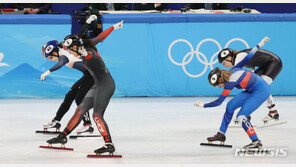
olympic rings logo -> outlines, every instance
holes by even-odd
[[[207,69],[209,65],[211,69],[213,69],[213,65],[217,63],[218,61],[218,59],[216,57],[222,48],[220,44],[214,39],[210,38],[206,38],[199,42],[195,50],[190,42],[184,39],[178,39],[172,42],[169,47],[168,50],[168,54],[170,61],[174,64],[178,66],[182,66],[184,73],[190,77],[195,78],[197,78],[203,75],[207,70]],[[187,44],[190,48],[190,50],[183,58],[181,63],[177,62],[172,58],[171,51],[172,47],[179,42],[183,42]],[[218,51],[214,53],[209,62],[208,60],[204,53],[200,52],[199,50],[202,44],[206,42],[211,42],[215,43],[218,47]],[[196,57],[200,63],[204,64],[205,66],[202,72],[198,74],[192,74],[187,71],[186,66],[188,64],[191,62],[195,54],[196,56]],[[249,48],[249,47],[248,43],[244,40],[240,38],[233,38],[227,42],[224,48],[227,48],[232,42],[237,41],[241,42],[247,47],[245,48]],[[203,60],[201,58],[202,56]]]

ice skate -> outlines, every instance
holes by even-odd
[[[279,121],[279,114],[276,110],[274,113],[270,113],[261,120],[265,123],[264,124],[268,123],[268,121],[270,121],[274,119],[275,121]]]
[[[270,149],[269,149],[264,148],[263,150],[262,146],[263,146],[261,141],[258,139],[249,144],[243,147],[243,150],[238,151],[238,153],[248,154],[261,153],[261,154],[268,153],[266,154],[270,153]]]
[[[113,144],[111,143],[107,143],[102,147],[100,148],[95,150],[94,152],[97,154],[101,154],[107,152],[109,152],[109,154],[113,154],[113,153],[115,150],[115,148]]]
[[[59,121],[55,120],[52,120],[52,121],[44,125],[43,126],[43,131],[36,131],[36,133],[52,134],[56,134],[60,133],[59,130],[60,132],[61,123],[60,125]],[[54,128],[57,130],[53,131],[49,131],[47,130],[52,128]]]
[[[251,141],[253,142],[243,147],[243,149],[247,151],[252,150],[260,150],[262,147],[263,146],[261,140],[257,139],[259,140]]]
[[[45,131],[47,131],[47,129],[53,128],[57,128],[56,129],[58,132],[61,126],[62,125],[58,122],[60,121],[54,120],[53,120],[47,124],[43,125],[44,132]]]
[[[93,135],[94,128],[90,125],[85,126],[85,125],[76,131],[77,135],[72,135],[71,134],[70,139],[87,138],[100,137],[102,136],[100,135]],[[80,135],[83,133],[87,133],[88,131],[90,135]]]
[[[64,145],[65,144],[67,143],[67,138],[65,134],[61,133],[58,135],[58,136],[51,139],[47,141],[47,143],[52,144],[59,144],[59,143]]]
[[[79,135],[83,133],[90,132],[88,133],[93,134],[94,128],[90,125],[84,125],[75,132]]]
[[[263,125],[257,127],[260,128],[270,127],[272,126],[279,125],[287,123],[287,121],[280,121],[279,118],[279,112],[278,114],[277,110],[273,110],[275,111],[269,112],[269,114],[262,119],[263,123]]]
[[[120,158],[123,156],[119,155],[113,155],[113,154],[115,150],[115,148],[113,144],[111,143],[106,143],[104,146],[98,149],[97,149],[93,151],[97,154],[95,155],[89,155],[86,157],[99,157],[97,158],[102,157],[100,158],[104,157],[102,158],[106,157],[104,158],[110,157],[110,158],[114,157],[116,158]],[[100,155],[104,153],[109,153],[109,155]]]
[[[65,134],[61,133],[58,136],[51,139],[46,142],[50,145],[48,146],[39,146],[39,148],[43,148],[56,149],[69,150],[73,150],[73,148],[66,148],[65,145],[67,142],[67,138]],[[61,146],[59,147],[53,147],[52,144],[61,144]]]
[[[211,137],[209,137],[207,138],[208,142],[209,143],[201,143],[200,145],[214,146],[229,147],[233,147],[230,145],[225,145],[224,143],[226,139],[226,137],[223,133],[219,132],[217,134]],[[212,143],[216,141],[218,141],[221,143],[219,144],[214,144]]]

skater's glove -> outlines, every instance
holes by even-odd
[[[197,107],[204,108],[204,103],[200,101],[196,102],[194,105]]]
[[[82,46],[78,49],[78,53],[82,55],[80,56],[87,56],[88,53],[87,52],[85,48],[83,47],[85,46]]]
[[[123,27],[123,19],[122,21],[117,23],[113,25],[114,29],[115,30],[119,29]]]
[[[271,39],[267,36],[266,35],[258,45],[260,48],[267,42]]]
[[[97,19],[97,16],[95,15],[91,15],[86,21],[87,24],[91,24],[91,22]]]
[[[50,74],[50,71],[48,69],[45,73],[41,74],[40,79],[40,81],[44,81],[46,76]]]

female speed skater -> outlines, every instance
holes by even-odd
[[[245,66],[247,68],[251,68],[253,69],[258,68],[253,72],[260,76],[270,85],[281,71],[282,67],[282,62],[280,58],[276,55],[270,51],[264,50],[259,49]],[[247,49],[240,51],[233,50],[229,48],[225,48],[219,52],[218,57],[219,63],[226,67],[232,68],[238,66],[245,57],[250,53],[251,49]],[[272,95],[270,95],[266,102],[269,111],[268,115],[263,118],[262,120],[264,123],[274,119],[279,121],[279,114],[275,106]]]
[[[200,101],[196,102],[195,105],[202,108],[215,107],[220,105],[226,98],[229,94],[233,88],[242,89],[246,89],[237,95],[227,103],[226,111],[225,113],[218,133],[212,137],[207,137],[208,142],[219,141],[223,143],[226,139],[225,135],[226,131],[236,109],[242,107],[236,116],[238,121],[246,132],[252,141],[251,143],[243,147],[245,150],[258,149],[262,149],[262,143],[259,139],[251,123],[247,118],[248,116],[261,106],[261,105],[270,95],[270,88],[268,84],[260,77],[256,74],[250,71],[239,68],[234,68],[229,71],[225,70],[221,70],[217,67],[209,73],[208,78],[209,83],[213,86],[224,87],[224,89],[222,93],[218,99],[212,102],[208,103],[204,103]]]
[[[43,81],[45,80],[46,76],[55,71],[66,65],[70,68],[76,69],[82,72],[83,76],[75,83],[73,85],[65,96],[64,100],[60,106],[55,116],[52,121],[47,124],[43,125],[43,129],[55,128],[59,129],[61,125],[59,123],[64,115],[69,109],[74,99],[77,105],[77,106],[81,103],[86,94],[92,86],[93,86],[94,82],[93,78],[83,65],[82,60],[76,57],[60,47],[59,46],[58,41],[55,40],[47,42],[42,48],[43,57],[51,61],[59,62],[40,76],[40,80]],[[81,133],[88,132],[92,133],[94,130],[91,124],[89,113],[87,110],[84,115],[83,119],[84,123],[82,128],[78,129],[76,133]]]
[[[47,141],[50,144],[55,144],[59,143],[64,144],[67,142],[67,137],[79,123],[83,114],[90,109],[93,108],[93,118],[101,135],[102,135],[105,142],[104,146],[94,151],[97,154],[108,152],[111,154],[116,150],[112,142],[111,137],[108,126],[103,117],[106,109],[111,98],[115,90],[115,83],[104,62],[97,50],[95,45],[105,39],[112,31],[123,27],[123,21],[118,23],[117,23],[101,33],[96,37],[92,39],[82,39],[75,35],[70,35],[65,38],[63,45],[68,49],[70,53],[76,56],[81,56],[83,60],[83,63],[94,78],[94,85],[89,91],[85,97],[82,102],[77,108],[74,115],[71,118],[63,132],[56,137]]]

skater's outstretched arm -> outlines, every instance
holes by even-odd
[[[120,22],[115,24],[99,34],[99,35],[94,38],[90,39],[93,44],[96,45],[100,42],[104,40],[112,31],[123,27],[123,21]]]
[[[69,62],[69,60],[66,56],[62,55],[60,55],[59,58],[59,60],[57,64],[56,64],[44,73],[42,75],[41,73],[40,80],[42,81],[46,79],[44,78],[50,74],[50,73],[59,69]]]
[[[69,62],[69,60],[66,56],[62,55],[60,57],[59,55],[59,60],[57,64],[56,64],[48,70],[50,71],[51,72],[55,71],[59,69]]]
[[[246,57],[233,67],[234,68],[241,68],[245,66],[251,59],[258,50],[259,49],[268,41],[271,39],[269,38],[267,36],[263,38],[261,42],[252,49]]]
[[[226,86],[228,87],[227,82],[225,86],[225,87],[222,93],[219,97],[219,98],[214,101],[209,103],[205,103],[203,107],[205,108],[210,107],[215,107],[221,105],[222,103],[230,93],[233,88],[232,89],[229,87],[230,88],[226,88]]]

